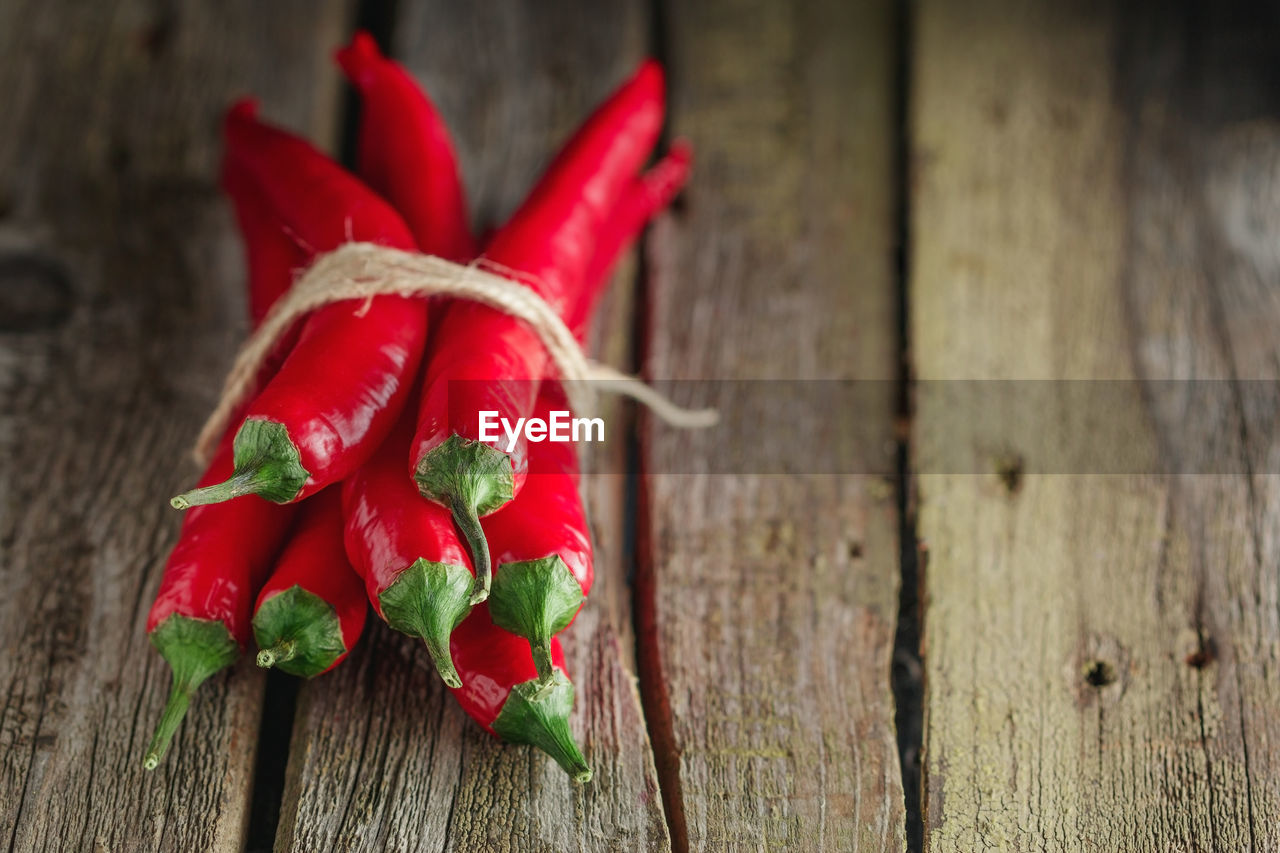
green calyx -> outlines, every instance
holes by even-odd
[[[225,625],[219,621],[196,619],[175,614],[166,618],[150,635],[150,640],[173,670],[172,688],[165,707],[144,758],[143,765],[146,770],[154,770],[165,754],[171,741],[189,706],[192,693],[210,676],[233,663],[239,655],[239,647]]]
[[[468,440],[454,434],[419,460],[414,478],[422,496],[448,506],[455,500],[460,499],[482,516],[496,510],[512,499],[514,490],[514,476],[509,455],[481,442]]]
[[[292,675],[309,678],[324,672],[347,650],[343,641],[341,625],[336,609],[322,598],[295,585],[264,600],[253,617],[253,628],[256,640],[261,650],[255,661],[262,667],[276,667]]]
[[[584,598],[581,587],[560,557],[554,555],[540,559],[503,564],[495,577],[489,602],[490,616],[497,626],[529,640],[540,683],[544,685],[551,683],[555,672],[551,659],[550,639],[567,627],[583,604]]]
[[[457,688],[463,685],[451,658],[450,637],[454,628],[470,613],[473,578],[463,566],[419,559],[402,572],[379,596],[382,614],[389,627],[423,640],[441,677],[448,686]]]
[[[574,687],[563,672],[556,668],[550,684],[543,684],[538,680],[521,683],[514,687],[492,727],[495,733],[505,741],[532,745],[548,754],[580,785],[591,780],[592,772],[570,732],[569,717],[574,702]]]
[[[514,492],[514,476],[509,456],[482,442],[467,440],[454,433],[440,445],[423,456],[416,468],[414,479],[422,495],[449,508],[455,523],[469,547],[475,569],[475,582],[470,601],[472,605],[481,603],[489,596],[492,577],[490,553],[479,521],[480,517],[498,509],[512,499]]]
[[[232,476],[224,482],[186,492],[171,499],[170,504],[177,509],[186,509],[193,506],[223,502],[244,495],[255,494],[276,503],[287,503],[295,499],[311,475],[301,464],[299,450],[292,442],[284,425],[273,421],[252,418],[245,420],[234,440],[234,470]]]

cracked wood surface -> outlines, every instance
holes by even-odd
[[[1280,149],[1279,20],[1259,4],[1075,4],[926,0],[920,4],[914,53],[911,326],[919,392],[914,458],[926,579],[925,829],[927,850],[1271,850],[1280,846],[1277,715],[1280,710],[1280,582],[1275,569],[1279,491],[1275,473],[1277,279],[1280,257],[1275,250]],[[961,431],[931,379],[1123,380],[1114,384],[1057,384],[1034,420],[974,419]]]
[[[871,470],[892,473],[892,380],[896,375],[894,240],[894,25],[892,4],[730,2],[668,3],[666,26],[673,91],[672,133],[692,139],[698,161],[682,212],[659,225],[651,250],[646,373],[656,379],[772,380],[871,379],[867,409],[787,408],[783,401],[804,382],[749,385],[697,383],[697,402],[720,406],[723,423],[712,431],[684,433],[650,423],[644,435],[637,643],[645,698],[673,833],[692,849],[903,850],[903,802],[889,682],[898,583],[897,520],[893,485],[874,475],[803,468],[807,448],[856,431],[873,437]],[[764,458],[799,460],[803,476],[773,476],[763,471]]]
[[[169,670],[144,635],[145,617],[181,518],[167,506],[167,495],[194,477],[187,451],[245,327],[242,259],[228,212],[215,189],[221,112],[235,95],[256,91],[268,113],[323,138],[334,128],[335,80],[325,57],[349,11],[345,2],[157,4],[126,0],[100,3],[8,2],[0,5],[0,90],[6,94],[0,148],[0,585],[0,844],[5,850],[239,850],[247,828],[262,682],[249,661],[202,686],[164,764],[152,774],[141,769],[142,754],[168,691]]]
[[[302,687],[277,845],[282,850],[661,850],[670,848],[651,751],[633,679],[620,651],[618,619],[630,620],[623,564],[623,480],[617,455],[625,453],[623,419],[610,418],[612,443],[593,447],[587,464],[606,473],[583,478],[597,558],[597,579],[590,601],[564,637],[568,665],[578,691],[572,727],[596,776],[588,786],[575,786],[556,764],[530,747],[502,745],[465,717],[439,680],[422,645],[399,637],[372,618],[369,633],[344,667]],[[627,75],[645,52],[646,6],[630,0],[603,8],[589,3],[524,4],[401,2],[394,51],[426,86],[452,128],[480,232],[505,220],[560,145],[598,102]],[[625,270],[614,281],[619,289],[600,311],[594,351],[623,366],[630,350],[632,324]]]

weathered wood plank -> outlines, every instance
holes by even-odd
[[[604,474],[583,480],[597,548],[597,582],[590,601],[566,636],[567,661],[579,691],[573,727],[597,776],[590,785],[576,789],[558,767],[529,748],[500,745],[467,719],[444,689],[420,646],[377,625],[344,668],[303,688],[293,742],[278,848],[298,850],[566,850],[667,849],[669,844],[649,745],[633,681],[621,659],[611,603],[623,598],[621,477]],[[624,2],[603,9],[591,3],[465,4],[402,2],[396,52],[425,84],[453,128],[478,221],[485,227],[505,217],[517,204],[560,143],[641,56],[648,28],[642,2]],[[631,322],[624,291],[601,315],[613,319],[597,338],[598,351],[625,367]],[[592,465],[607,472],[621,469],[606,458],[624,451],[617,440],[593,449]]]
[[[1135,380],[1100,392],[1045,394],[1053,404],[1036,423],[986,423],[963,441],[947,434],[942,395],[921,393],[916,429],[921,534],[927,547],[925,820],[928,849],[1269,850],[1280,844],[1276,720],[1280,705],[1275,559],[1274,392],[1239,383],[1240,378],[1276,379],[1275,212],[1280,66],[1274,52],[1278,21],[1258,4],[1071,4],[925,1],[920,7],[915,63],[912,319],[915,363],[925,391],[934,379],[994,378]],[[1090,420],[1123,427],[1135,462],[1156,454],[1167,469],[1197,476],[1091,476],[1050,455],[1056,443],[1078,442]],[[1077,470],[1071,475],[1012,474],[1006,460],[1020,456],[1025,470]]]
[[[653,253],[647,371],[655,379],[784,380],[849,379],[872,380],[865,411],[800,409],[762,420],[759,405],[771,392],[706,383],[699,386],[723,414],[712,438],[653,427],[644,442],[646,500],[640,540],[648,552],[637,583],[638,637],[643,689],[667,802],[690,849],[900,850],[904,847],[903,802],[889,682],[898,571],[894,489],[880,478],[837,470],[829,476],[769,476],[751,467],[764,446],[800,458],[816,435],[873,434],[872,453],[892,447],[892,380],[896,373],[894,298],[893,4],[825,2],[790,4],[727,1],[669,4],[674,133],[691,138],[698,158],[684,213],[659,227]],[[689,476],[700,469],[733,473]]]
[[[142,771],[141,756],[168,692],[168,669],[144,638],[144,618],[181,518],[166,507],[166,495],[193,476],[186,453],[244,328],[242,260],[230,220],[215,189],[221,111],[234,95],[256,90],[270,114],[325,136],[331,134],[337,77],[325,69],[325,54],[348,10],[346,2],[175,4],[42,2],[0,4],[0,90],[5,92],[4,129],[0,134],[0,586],[0,845],[9,850],[238,850],[247,826],[262,680],[251,664],[203,686],[166,762],[154,774]]]

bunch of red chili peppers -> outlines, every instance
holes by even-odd
[[[363,632],[368,601],[389,626],[423,640],[439,673],[471,717],[502,740],[531,744],[547,752],[579,783],[592,774],[568,727],[574,695],[557,635],[575,618],[592,584],[592,550],[578,487],[578,464],[573,444],[481,441],[478,411],[495,411],[512,423],[567,407],[540,338],[520,320],[478,303],[385,296],[327,304],[302,319],[280,340],[197,488],[172,500],[188,511],[147,623],[150,639],[174,670],[171,694],[143,764],[157,766],[201,681],[234,662],[254,634],[258,663],[308,678],[340,664]],[[363,99],[356,178],[303,140],[259,121],[253,102],[238,103],[226,116],[223,179],[247,247],[251,318],[256,325],[314,258],[356,240],[468,262],[478,256],[537,292],[583,340],[598,295],[614,263],[650,218],[670,201],[687,178],[691,152],[679,143],[651,169],[641,172],[658,138],[664,111],[663,74],[647,61],[601,106],[567,144],[517,212],[480,248],[471,231],[448,128],[407,72],[381,55],[371,38],[361,33],[336,59]]]

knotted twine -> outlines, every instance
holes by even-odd
[[[447,296],[475,301],[526,322],[540,339],[565,386],[571,407],[578,413],[594,412],[596,390],[627,396],[647,407],[664,422],[679,428],[700,428],[714,425],[719,417],[714,409],[689,409],[680,407],[641,380],[587,358],[572,332],[553,308],[527,285],[513,280],[522,274],[481,258],[465,265],[439,258],[364,242],[350,242],[318,257],[277,302],[241,348],[225,380],[218,403],[200,431],[193,453],[199,463],[207,465],[233,413],[254,389],[261,366],[281,336],[298,318],[324,305],[350,299],[371,299],[385,294],[406,297]]]

